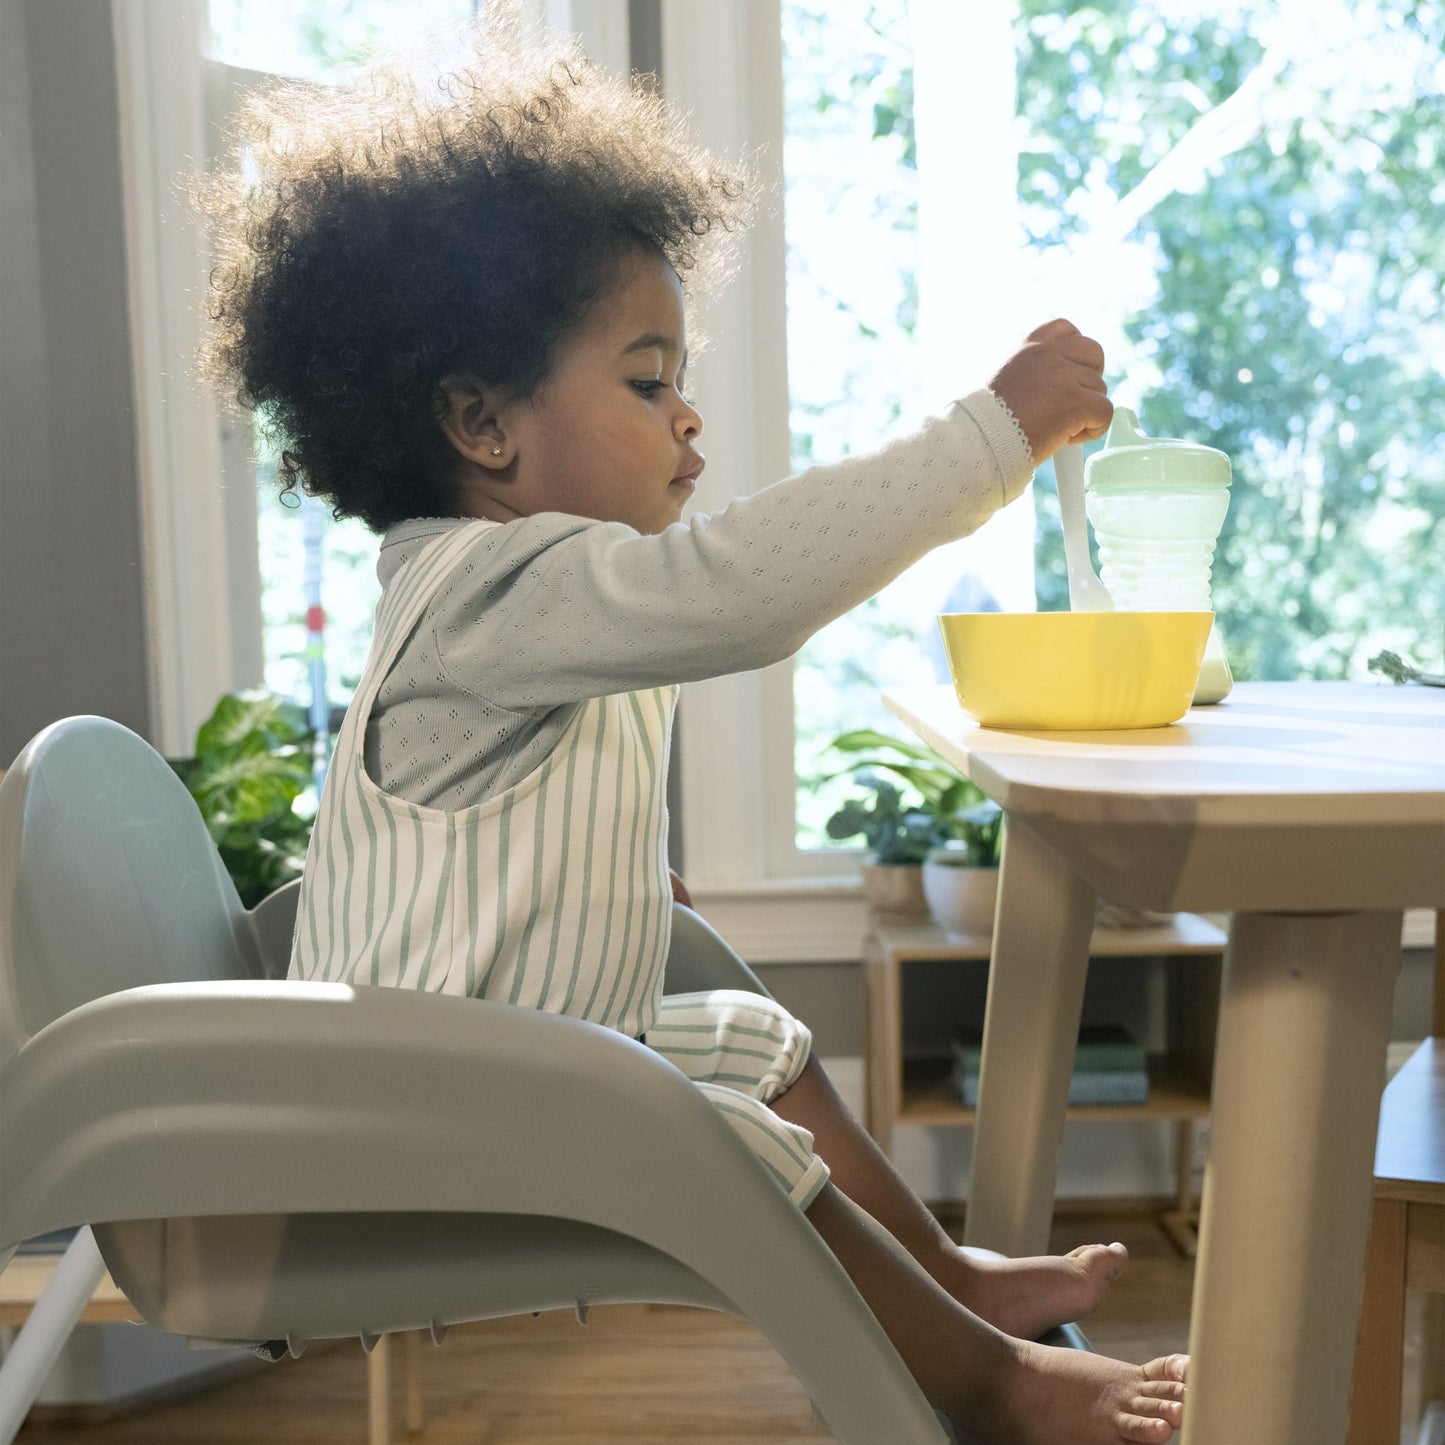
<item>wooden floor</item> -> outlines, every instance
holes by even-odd
[[[834,1438],[813,1421],[808,1399],[759,1333],[726,1315],[662,1307],[593,1308],[584,1328],[567,1313],[456,1328],[439,1347],[422,1350],[426,1420],[421,1434],[403,1433],[398,1398],[395,1440],[406,1445],[775,1445],[796,1441],[825,1442]],[[80,1423],[53,1410],[32,1412],[17,1445],[366,1445],[366,1375],[359,1345],[343,1344],[255,1370],[190,1398],[102,1422]],[[1135,1361],[1186,1348],[1192,1271],[1150,1217],[1136,1214],[1060,1220],[1052,1244],[1061,1251],[1089,1241],[1121,1239],[1131,1250],[1132,1266],[1085,1328],[1100,1352]]]

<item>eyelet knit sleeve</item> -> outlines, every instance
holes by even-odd
[[[980,390],[952,406],[946,414],[874,452],[819,466],[648,537],[626,526],[547,514],[491,529],[480,544],[475,564],[440,595],[430,620],[439,664],[456,686],[503,708],[522,710],[555,707],[587,697],[759,668],[791,655],[817,630],[875,593],[929,550],[974,531],[1023,490],[1032,474],[1032,458],[1016,419],[995,394]]]

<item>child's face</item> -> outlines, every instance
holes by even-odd
[[[514,459],[503,491],[496,492],[517,515],[554,511],[628,524],[643,533],[657,533],[679,520],[704,464],[693,444],[702,430],[702,418],[682,395],[686,356],[686,329],[681,285],[671,265],[659,255],[638,250],[620,261],[614,280],[599,296],[578,329],[557,344],[549,377],[534,395],[507,408],[506,428]]]

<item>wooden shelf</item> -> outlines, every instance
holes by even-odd
[[[59,1263],[62,1254],[58,1253],[16,1254],[0,1275],[0,1326],[19,1326],[24,1324]],[[141,1318],[107,1273],[98,1285],[80,1318],[79,1323],[137,1322]]]
[[[1150,1058],[1150,1095],[1143,1105],[1074,1105],[1066,1113],[1068,1123],[1172,1122],[1175,1126],[1176,1207],[1162,1222],[1182,1251],[1193,1251],[1192,1221],[1198,1216],[1192,1170],[1194,1125],[1210,1111],[1209,1091],[1221,961],[1227,942],[1227,917],[1181,913],[1154,927],[1094,929],[1090,945],[1091,959],[1163,959],[1166,963],[1163,1048]],[[865,951],[868,994],[867,1126],[883,1150],[889,1152],[896,1125],[970,1126],[976,1111],[964,1107],[953,1085],[950,1056],[908,1054],[904,1033],[904,996],[911,964],[957,965],[986,976],[992,941],[987,935],[951,937],[926,918],[874,915]],[[982,1017],[948,1021],[956,1026],[979,1027]]]
[[[1096,928],[1091,938],[1090,957],[1140,957],[1196,954],[1219,955],[1227,942],[1226,919],[1221,915],[1198,915],[1179,912],[1169,923],[1154,927],[1131,929]],[[903,960],[954,959],[965,960],[988,959],[992,947],[989,935],[947,935],[929,919],[897,915],[882,915],[874,920],[873,931],[878,945]]]
[[[1207,1117],[1210,1106],[1208,1087],[1191,1080],[1165,1060],[1149,1061],[1150,1088],[1148,1100],[1144,1104],[1071,1105],[1065,1117],[1071,1122],[1132,1122],[1142,1120]],[[950,1065],[933,1061],[905,1061],[902,1097],[894,1122],[910,1124],[945,1125],[972,1125],[976,1111],[961,1104],[952,1081]]]

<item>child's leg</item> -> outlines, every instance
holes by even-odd
[[[1177,1355],[1138,1367],[1081,1352],[1052,1349],[1008,1337],[964,1308],[871,1216],[828,1183],[805,1213],[849,1274],[930,1402],[947,1415],[964,1445],[1110,1445],[1167,1442],[1181,1422],[1185,1361]]]
[[[1007,1334],[1026,1339],[1037,1337],[1055,1326],[1084,1317],[1099,1304],[1110,1282],[1124,1270],[1128,1257],[1123,1245],[1082,1247],[1065,1256],[1047,1256],[998,1262],[980,1262],[961,1251],[863,1128],[854,1120],[816,1059],[811,1057],[797,1080],[769,1105],[778,1115],[812,1132],[817,1154],[828,1163],[834,1185],[887,1230],[954,1299]]]

